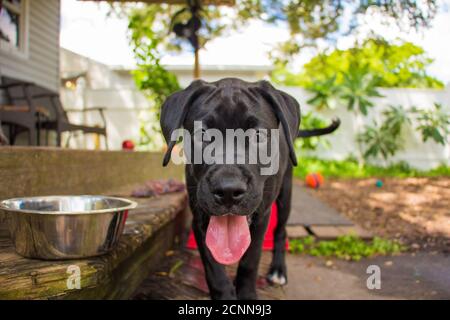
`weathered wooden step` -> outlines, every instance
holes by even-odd
[[[148,199],[132,199],[138,201],[139,205],[137,210],[129,213],[125,229],[117,248],[108,255],[80,260],[46,261],[23,258],[16,253],[5,229],[5,225],[0,223],[1,228],[0,237],[0,299],[127,299],[157,264],[158,265],[164,254],[172,245],[177,235],[182,231],[187,203],[186,193],[176,193]],[[79,268],[81,285],[80,289],[68,287],[68,281],[71,274],[67,272],[72,267]]]

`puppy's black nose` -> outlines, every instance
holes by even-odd
[[[213,188],[212,192],[216,201],[221,204],[229,206],[239,203],[244,197],[247,190],[247,187],[245,183],[239,179],[223,179]]]

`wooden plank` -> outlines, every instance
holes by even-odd
[[[317,238],[322,239],[335,239],[340,236],[349,235],[353,235],[361,238],[362,239],[372,239],[373,235],[369,232],[365,230],[358,226],[354,225],[355,226],[311,226],[310,229]]]
[[[76,260],[54,261],[46,261],[24,258],[16,254],[11,242],[4,231],[0,232],[0,299],[8,299],[79,298],[127,298],[138,284],[139,279],[147,275],[144,271],[155,263],[155,259],[171,245],[176,230],[180,233],[179,226],[183,223],[177,222],[168,229],[163,229],[172,223],[177,216],[184,212],[187,205],[186,193],[176,193],[149,199],[139,199],[140,204],[139,211],[135,212],[131,211],[128,218],[123,235],[116,249],[109,254],[98,257]],[[81,285],[81,290],[67,288],[68,268],[71,264],[80,267]],[[128,279],[130,288],[125,288],[124,279]],[[147,218],[143,219],[145,207],[148,208]],[[160,229],[162,234],[156,237]]]
[[[302,226],[289,226],[289,224],[286,228],[288,237],[289,239],[293,239],[305,237],[309,235],[308,231]]]
[[[315,236],[320,239],[328,240],[332,239],[336,239],[336,238],[345,234],[339,227],[333,226],[310,226],[310,229],[314,235]]]

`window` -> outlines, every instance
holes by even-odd
[[[26,54],[27,52],[27,15],[26,4],[27,0],[0,0],[0,49],[13,53]]]

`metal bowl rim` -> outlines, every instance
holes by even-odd
[[[0,210],[3,210],[7,212],[26,213],[44,215],[56,215],[60,216],[67,215],[69,216],[74,215],[88,215],[106,213],[115,213],[120,211],[129,210],[136,208],[138,204],[134,201],[125,198],[109,196],[97,195],[57,195],[51,196],[45,196],[23,197],[7,199],[0,202]],[[129,204],[127,206],[107,209],[92,210],[86,211],[76,211],[72,212],[62,211],[47,211],[31,210],[15,209],[6,207],[6,202],[10,202],[15,201],[26,199],[43,199],[60,198],[63,197],[65,198],[70,197],[100,197],[106,199],[110,199],[119,200]]]

